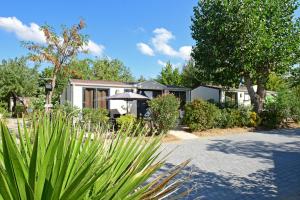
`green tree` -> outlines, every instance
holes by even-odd
[[[289,83],[290,83],[292,87],[300,87],[300,67],[299,66],[292,69],[290,74],[292,75],[289,78]]]
[[[197,78],[196,73],[197,69],[195,68],[194,63],[191,59],[183,68],[181,75],[182,83],[182,85],[186,87],[193,88],[199,86],[199,82]]]
[[[147,81],[147,80],[142,74],[137,80],[137,82],[143,82]]]
[[[128,67],[125,66],[123,62],[117,59],[113,59],[111,60],[107,58],[103,58],[105,59],[99,59],[93,60],[92,64],[93,78],[93,79],[98,80],[103,80],[122,81],[127,82],[134,81],[134,78],[131,73]]]
[[[173,68],[172,64],[169,62],[168,61],[165,67],[164,66],[157,79],[158,83],[159,81],[161,84],[168,85],[175,85],[180,86],[182,82],[181,79],[181,75],[178,68]]]
[[[80,21],[79,25],[75,25],[70,28],[63,28],[61,36],[53,31],[51,27],[47,26],[43,26],[42,30],[45,36],[46,42],[45,44],[41,44],[32,42],[23,43],[25,44],[23,45],[31,51],[30,56],[33,61],[42,62],[47,62],[53,65],[53,70],[51,80],[52,85],[52,89],[46,99],[46,103],[52,103],[52,97],[56,88],[57,78],[60,73],[67,68],[74,57],[82,50],[84,45],[87,41],[85,36],[79,33],[85,26],[84,22]]]
[[[299,18],[295,18],[294,13],[298,6],[297,0],[234,0],[230,1],[224,0],[216,0],[212,1],[199,1],[198,5],[194,9],[194,14],[191,28],[192,36],[196,43],[192,51],[192,57],[195,61],[195,65],[197,69],[196,75],[201,83],[209,83],[220,84],[224,86],[238,87],[243,80],[248,89],[255,111],[262,112],[266,91],[266,84],[271,73],[282,74],[286,72],[290,67],[294,65],[299,57],[299,39],[300,35],[299,22]],[[257,91],[254,91],[253,85],[257,85]]]
[[[37,66],[31,68],[26,65],[27,59],[23,57],[21,58],[17,58],[9,60],[3,60],[0,66],[0,101],[10,102],[8,101],[12,96],[14,103],[14,105],[12,109],[14,113],[15,111],[17,100],[25,106],[24,101],[23,103],[22,97],[29,97],[34,96],[37,92],[39,75],[37,70]]]
[[[277,75],[273,73],[272,72],[269,76],[266,86],[267,91],[268,90],[275,91],[279,91],[287,86],[288,82],[287,81],[283,76]]]

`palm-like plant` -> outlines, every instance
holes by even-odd
[[[158,199],[169,195],[177,189],[181,181],[176,181],[171,184],[167,183],[188,163],[185,162],[167,174],[163,174],[151,182],[147,182],[154,173],[163,166],[164,160],[158,160],[160,143],[160,138],[154,137],[146,141],[143,135],[136,137],[129,137],[128,133],[118,134],[113,138],[105,137],[105,134],[99,135],[88,133],[78,127],[73,127],[71,121],[58,114],[51,118],[47,115],[38,117],[33,119],[31,127],[27,128],[26,126],[20,127],[17,135],[10,132],[6,125],[0,121],[1,144],[0,142],[0,199],[10,200],[11,199],[54,199],[147,199]]]

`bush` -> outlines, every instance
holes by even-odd
[[[149,107],[151,115],[151,118],[154,124],[154,128],[161,133],[167,133],[171,128],[175,127],[177,119],[179,118],[179,112],[180,100],[176,98],[173,94],[166,94],[153,99],[149,102]]]
[[[286,122],[290,120],[295,120],[293,121],[298,122],[300,118],[300,93],[299,88],[288,89],[286,88],[280,90],[277,95],[274,99],[267,99],[264,106],[264,110],[261,114],[262,121],[262,125],[269,128],[276,128],[286,124]]]
[[[180,180],[174,180],[177,184],[167,183],[176,176],[187,163],[185,162],[173,169],[165,171],[161,169],[165,162],[156,158],[161,152],[161,147],[160,139],[156,138],[149,138],[145,143],[143,136],[135,137],[128,137],[127,133],[116,135],[115,139],[104,137],[93,137],[91,133],[87,133],[78,127],[72,127],[72,121],[67,117],[54,113],[51,117],[47,115],[40,115],[33,119],[34,123],[30,128],[21,127],[16,140],[16,136],[0,120],[0,181],[1,185],[0,194],[0,199],[46,199],[155,199],[177,197],[175,192],[180,184]],[[158,175],[158,178],[153,180],[153,175]]]
[[[256,113],[251,111],[251,108],[249,107],[241,107],[237,108],[225,108],[221,110],[220,115],[217,121],[218,127],[223,128],[243,127],[247,127],[246,126],[250,127],[254,127],[259,125],[259,119]]]
[[[64,104],[60,104],[56,105],[55,106],[53,111],[56,112],[60,112],[64,113],[67,117],[73,118],[77,118],[79,116],[80,110],[78,107],[74,106],[69,102],[65,102]]]
[[[184,123],[193,131],[199,131],[209,129],[215,127],[217,118],[220,116],[220,110],[213,104],[203,100],[197,99],[192,102],[187,104],[186,104],[185,108],[184,119]]]
[[[137,120],[135,116],[131,114],[125,114],[127,115],[123,115],[116,119],[116,122],[119,129],[123,127],[123,130],[126,131],[128,129],[130,129],[130,131],[134,130],[136,122],[137,122]]]
[[[82,111],[82,115],[83,119],[85,122],[89,122],[93,124],[107,125],[109,120],[108,113],[107,109],[101,108],[94,109],[92,108],[84,108]]]

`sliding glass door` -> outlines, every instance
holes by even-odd
[[[108,109],[108,102],[106,98],[107,98],[108,94],[108,89],[102,89],[88,88],[84,88],[83,91],[83,108],[103,108]]]

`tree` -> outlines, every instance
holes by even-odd
[[[125,66],[121,60],[115,59],[110,60],[106,58],[102,59],[97,59],[93,61],[92,62],[93,79],[98,80],[103,80],[120,81],[127,82],[134,81],[134,79],[128,67]]]
[[[283,76],[277,75],[273,73],[272,72],[269,76],[266,86],[267,91],[268,90],[275,91],[279,91],[285,88],[286,88],[286,87],[288,83],[287,81]]]
[[[192,36],[196,43],[192,51],[192,57],[195,61],[195,65],[197,69],[196,74],[200,83],[209,83],[220,84],[226,87],[238,87],[242,81],[246,84],[255,112],[262,112],[266,91],[266,84],[271,73],[282,74],[286,72],[290,67],[294,65],[299,57],[299,39],[300,35],[299,26],[299,18],[295,18],[294,13],[298,6],[297,0],[275,0],[271,1],[263,0],[235,0],[231,1],[219,0],[213,1],[199,1],[198,6],[194,7],[194,14],[191,28]],[[252,87],[257,84],[257,90],[256,93]]]
[[[83,45],[86,44],[86,37],[79,33],[85,26],[84,22],[80,21],[79,25],[75,25],[70,28],[63,28],[61,36],[54,32],[50,26],[44,26],[41,28],[45,36],[46,44],[41,44],[30,42],[24,43],[24,46],[31,51],[30,57],[33,61],[42,62],[50,62],[53,66],[53,71],[51,79],[52,89],[47,97],[46,102],[48,104],[52,102],[52,97],[56,87],[57,78],[58,74],[62,72],[66,68],[67,68],[74,57],[83,49]]]
[[[191,59],[183,68],[183,70],[181,74],[182,84],[184,86],[189,88],[193,88],[198,86],[199,82],[197,78],[196,73],[197,69],[195,68],[194,63]]]
[[[143,82],[147,81],[147,80],[142,74],[137,80],[137,82]]]
[[[158,83],[159,81],[161,84],[168,85],[175,85],[180,86],[181,84],[181,76],[178,68],[173,68],[172,64],[169,62],[168,61],[165,67],[164,66],[157,79]]]
[[[12,96],[14,104],[12,111],[15,112],[17,100],[21,103],[26,107],[22,97],[30,97],[35,95],[37,91],[38,87],[38,83],[39,75],[37,70],[37,66],[32,68],[28,67],[26,63],[27,59],[23,57],[21,58],[17,58],[9,60],[3,60],[0,66],[0,97],[1,101],[9,102],[9,101]]]

